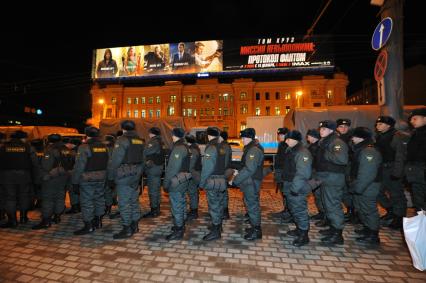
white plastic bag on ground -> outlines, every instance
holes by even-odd
[[[403,220],[403,228],[406,242],[410,252],[413,262],[414,267],[422,271],[426,270],[426,211],[419,211],[417,216],[411,217],[410,218],[404,217]]]

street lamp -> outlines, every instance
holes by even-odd
[[[297,106],[299,109],[301,106],[301,98],[303,94],[304,93],[300,90],[296,92]]]
[[[103,104],[105,103],[104,99],[102,98],[101,97],[98,101],[98,103],[102,105]]]

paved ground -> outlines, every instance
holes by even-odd
[[[261,198],[263,222],[263,239],[255,242],[245,242],[242,237],[244,228],[243,219],[244,211],[240,191],[233,189],[230,194],[230,207],[232,219],[225,222],[221,240],[211,243],[203,243],[202,238],[207,229],[206,201],[205,194],[201,195],[201,217],[189,225],[184,240],[168,242],[163,239],[171,227],[168,212],[169,207],[167,197],[163,196],[162,216],[153,220],[141,220],[140,225],[141,231],[131,239],[116,241],[112,239],[112,233],[121,230],[118,220],[105,220],[104,228],[90,235],[82,236],[73,236],[72,232],[81,226],[80,215],[64,216],[61,224],[52,226],[49,230],[33,231],[29,228],[38,220],[38,211],[30,214],[31,222],[16,229],[4,229],[0,231],[0,282],[208,282],[382,282],[426,282],[426,272],[420,272],[414,268],[408,250],[400,233],[384,228],[380,234],[382,243],[379,248],[369,249],[356,243],[352,225],[348,225],[344,230],[345,244],[339,247],[331,248],[319,246],[318,228],[314,227],[310,231],[311,243],[301,248],[294,248],[285,233],[292,226],[280,224],[278,220],[272,219],[269,214],[282,208],[280,196],[274,190],[271,182],[267,180],[263,185]],[[141,199],[145,211],[149,207],[146,191]]]

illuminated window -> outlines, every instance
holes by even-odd
[[[116,97],[112,97],[111,99],[111,103],[114,104],[116,103]]]
[[[175,110],[174,106],[170,106],[169,104],[168,108],[167,113],[168,111],[168,116],[171,116],[175,114]]]
[[[129,97],[127,99],[127,104],[131,104],[132,99]]]
[[[255,115],[258,116],[260,115],[260,107],[256,107],[255,110]]]
[[[193,114],[192,109],[188,109],[187,112],[188,110],[188,115],[189,117],[192,116],[192,112]]]
[[[149,109],[149,118],[153,118],[153,112],[155,112],[151,109],[150,111]]]
[[[332,99],[333,97],[333,95],[332,90],[328,90],[327,93],[327,97],[328,99]]]
[[[285,113],[288,114],[286,113],[290,112],[291,108],[290,110],[290,106],[286,106]]]
[[[197,96],[194,96],[193,99],[194,102],[198,101],[197,100]]]
[[[228,116],[229,115],[228,108],[224,108],[223,110],[223,114],[224,116]]]
[[[275,95],[275,99],[278,100],[280,99],[280,92],[276,92]]]
[[[265,92],[265,100],[270,100],[270,97],[269,92]]]
[[[134,118],[138,118],[138,110],[134,110]]]
[[[286,95],[284,96],[285,100],[290,100],[291,98],[291,94],[288,92],[284,94]]]
[[[187,101],[187,102],[192,103],[192,96],[188,96]]]
[[[141,97],[141,104],[145,104],[146,100],[145,101],[145,97]]]
[[[198,110],[194,109],[194,117],[198,116],[197,115],[197,111]]]
[[[160,96],[157,96],[156,98],[156,102],[158,105],[161,101],[161,100]]]
[[[134,104],[138,104],[139,103],[139,99],[137,98],[138,97],[134,98]]]
[[[241,92],[240,95],[240,100],[244,100],[247,99],[247,93],[245,92]]]
[[[280,107],[276,106],[275,109],[275,115],[280,115]]]
[[[185,108],[183,108],[182,111],[182,115],[185,116],[187,115],[187,112]]]
[[[228,93],[224,93],[223,96],[223,101],[228,101],[229,98],[229,94]]]
[[[240,129],[241,131],[246,129],[246,127],[247,127],[245,122],[242,122],[240,126]]]
[[[126,115],[126,117],[130,117],[131,113],[131,111],[129,110],[127,110]]]
[[[242,104],[240,108],[240,114],[247,114],[248,112],[248,105],[246,104]]]
[[[161,115],[161,111],[162,110],[158,109],[156,111],[156,116],[158,119]]]
[[[218,111],[218,115],[222,115],[222,108],[219,108]]]
[[[153,104],[153,97],[149,97],[148,102],[149,104]]]
[[[183,102],[186,102],[186,96],[183,96]]]
[[[176,95],[171,95],[170,98],[170,102],[174,103],[175,101],[176,103]]]
[[[257,92],[256,95],[256,100],[260,100],[260,93]]]
[[[146,118],[146,110],[142,110],[141,112],[141,116],[142,118]]]

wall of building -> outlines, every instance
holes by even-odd
[[[305,76],[300,80],[286,81],[256,82],[251,79],[236,79],[229,83],[219,83],[217,79],[202,79],[193,84],[183,84],[178,81],[168,81],[162,86],[125,86],[118,84],[110,84],[102,87],[96,83],[92,87],[91,91],[92,97],[92,122],[96,125],[103,119],[114,118],[153,119],[171,116],[183,116],[189,125],[200,126],[217,126],[228,131],[231,137],[238,136],[240,130],[244,128],[246,123],[246,117],[257,115],[261,116],[284,115],[292,109],[298,107],[324,107],[334,105],[344,105],[346,100],[346,88],[349,82],[346,75],[339,73],[330,78],[322,76]]]

